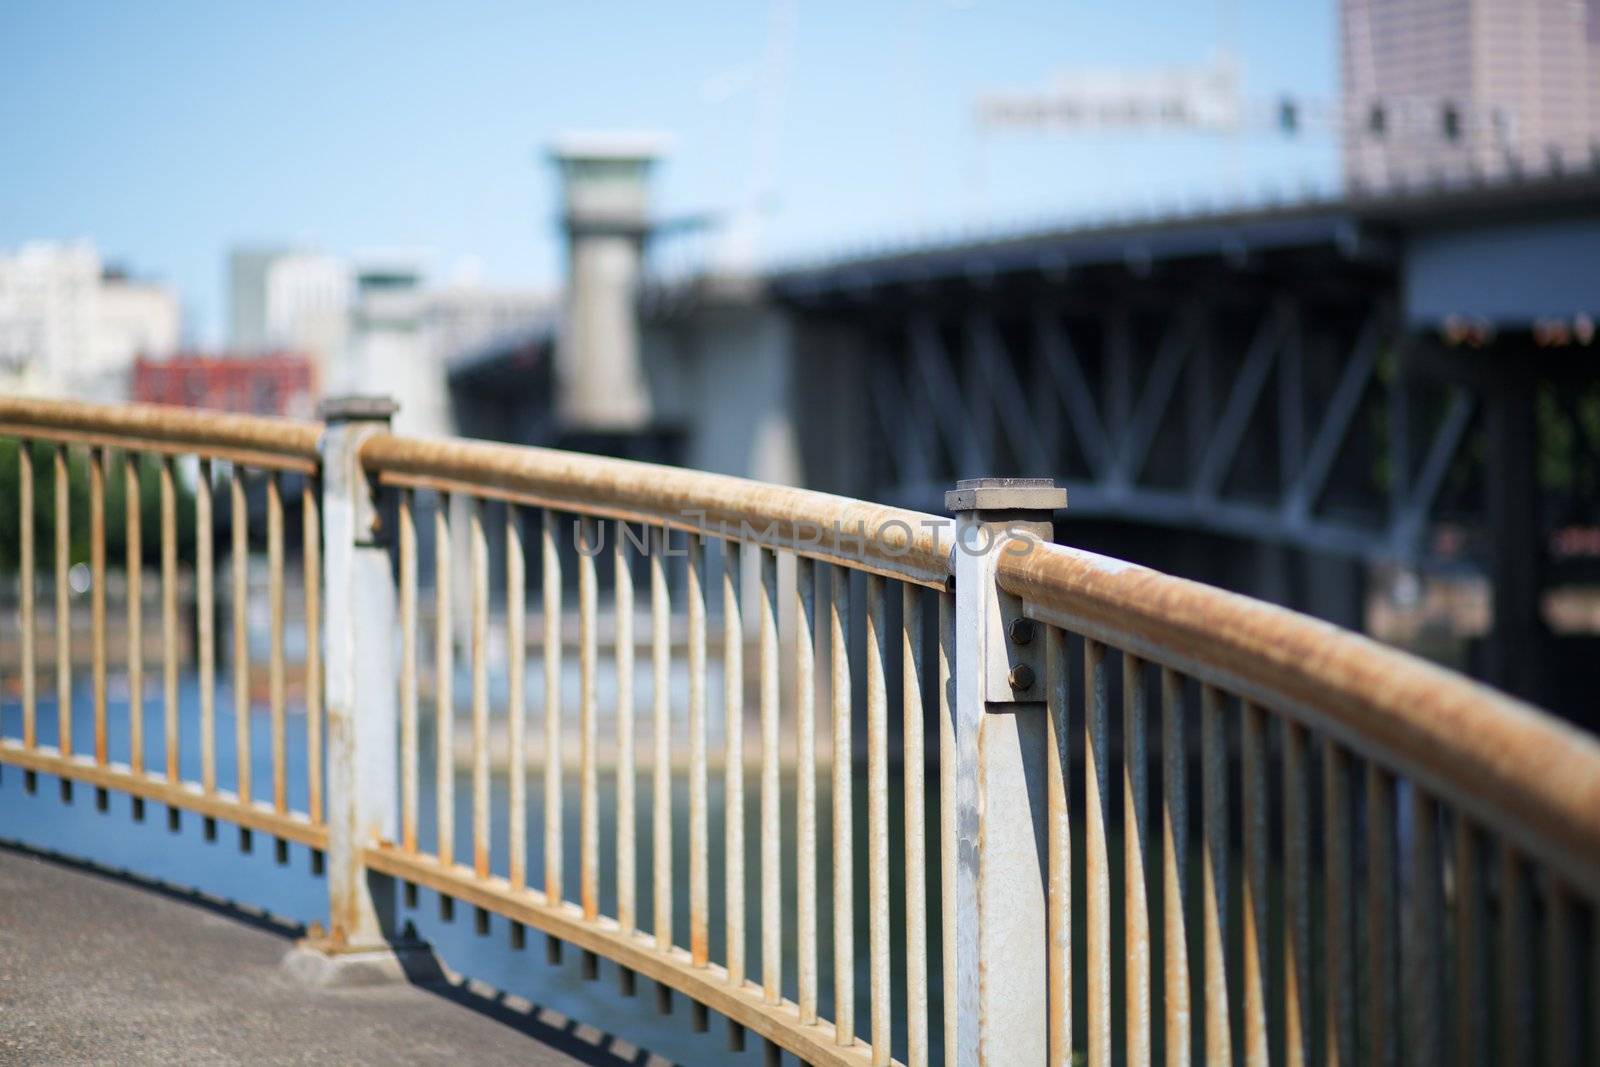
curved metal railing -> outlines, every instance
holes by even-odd
[[[56,776],[67,799],[75,782],[92,786],[102,811],[111,791],[132,796],[136,818],[143,818],[145,801],[165,805],[175,829],[184,809],[202,815],[210,837],[218,819],[239,825],[247,848],[250,830],[274,836],[282,860],[290,840],[308,846],[319,868],[327,836],[323,818],[319,600],[321,530],[317,487],[319,424],[137,404],[121,405],[0,397],[0,434],[18,442],[18,657],[22,712],[21,736],[0,739],[0,761],[25,768],[30,790],[38,773]],[[285,666],[285,487],[297,482],[301,489],[305,655],[305,808],[291,807]],[[250,653],[250,491],[264,496],[269,621],[267,761],[260,761],[252,738],[253,676]],[[217,612],[214,492],[220,488],[228,497],[234,782],[219,781],[216,712]],[[48,524],[52,530],[54,725],[40,722],[41,681],[35,551],[39,533],[36,465],[49,466]],[[74,619],[84,608],[75,604],[73,528],[87,519],[91,740],[87,753],[75,734]],[[159,644],[161,719],[147,725],[145,713],[146,617],[153,612],[144,595],[145,486],[156,482]],[[192,626],[192,658],[199,680],[198,761],[185,751],[179,704],[180,660]],[[121,467],[121,519],[122,561],[108,560],[108,475],[114,462]],[[111,721],[112,683],[126,685],[125,723]],[[120,620],[107,614],[113,577],[122,578],[123,610]],[[259,761],[270,776],[270,796],[258,799],[253,773]],[[184,526],[192,532],[193,559],[178,558]],[[193,585],[193,607],[179,612],[179,585]],[[120,636],[121,664],[111,662]],[[193,511],[180,515],[180,495]]]
[[[458,441],[418,441],[377,433],[362,444],[359,461],[382,484],[397,487],[401,631],[401,835],[368,853],[371,867],[538,930],[619,965],[629,992],[638,973],[690,998],[700,1030],[710,1009],[728,1017],[736,1045],[747,1029],[813,1063],[888,1063],[891,1028],[889,870],[904,868],[908,904],[901,960],[912,995],[899,1015],[915,1061],[926,1057],[928,1024],[922,716],[924,600],[950,601],[948,520],[819,493],[670,468],[547,450]],[[435,685],[434,841],[419,847],[418,544],[414,494],[434,494],[435,679],[453,675],[450,554],[453,520],[467,524],[470,682],[470,864],[455,859],[451,688]],[[526,688],[521,657],[527,509],[537,509],[542,596],[544,809],[542,879],[531,879],[524,845]],[[506,613],[508,812],[505,836],[490,835],[487,503],[499,502]],[[891,855],[886,608],[893,599],[901,618],[892,642],[904,649],[904,833]],[[634,578],[639,577],[648,600],[651,748],[635,760]],[[615,656],[608,797],[602,798],[598,644],[601,570],[611,590],[610,633]],[[868,761],[865,847],[859,859],[853,817],[854,668],[864,662]],[[575,882],[564,869],[564,745],[576,725],[580,860]],[[650,908],[639,905],[635,803],[640,761],[650,769]],[[827,850],[831,909],[818,909],[817,786],[819,767],[831,770],[832,847]],[[870,1042],[856,1037],[856,926],[866,918]],[[748,879],[744,808],[747,761],[755,772],[760,835]],[[561,632],[566,567],[577,570],[577,633]],[[823,735],[832,749],[817,757],[817,645],[826,664]],[[575,702],[562,688],[564,644],[576,644],[580,678]],[[782,845],[784,779],[794,782],[793,850]],[[601,859],[600,807],[615,807],[614,852]],[[852,643],[851,596],[865,597],[865,642]],[[817,616],[817,565],[827,570],[825,628]],[[675,674],[674,620],[681,617],[684,673]],[[746,700],[757,709],[753,751],[746,747]],[[819,982],[819,946],[832,957],[832,983]],[[868,901],[857,902],[854,871],[865,864]],[[674,781],[687,779],[687,811],[674,808]],[[708,706],[713,681],[723,687],[720,717]],[[832,993],[833,1020],[819,1013],[822,990]],[[747,882],[760,893],[747,917]],[[819,939],[831,911],[832,942]],[[746,691],[745,659],[756,669]],[[570,545],[564,519],[576,519]]]
[[[1144,1063],[1154,1043],[1204,1062],[1471,1063],[1589,1062],[1600,1057],[1600,1034],[1584,1032],[1600,987],[1600,746],[1594,738],[1498,692],[1347,631],[1258,601],[1068,547],[1039,545],[1035,552],[999,556],[996,583],[1048,629],[1050,714],[1057,738],[1070,737],[1069,715],[1083,714],[1086,844],[1077,877],[1090,903],[1079,935],[1087,941],[1087,1032],[1076,1039],[1096,1063],[1117,1052]],[[1110,907],[1112,821],[1121,814],[1123,923],[1113,928]],[[1059,1050],[1074,1047],[1071,1004],[1058,1000],[1051,1010],[1052,1041]],[[1120,687],[1122,796],[1116,804],[1109,735]],[[1193,832],[1189,732],[1199,720],[1199,834]],[[1053,854],[1052,885],[1070,882],[1072,858]],[[1056,899],[1050,923],[1071,928],[1068,902]],[[1112,992],[1113,959],[1119,960],[1126,988]],[[1129,1006],[1113,1030],[1113,995]],[[1200,845],[1200,872],[1189,859],[1191,835]],[[1068,677],[1080,662],[1081,698]],[[1164,962],[1155,975],[1153,944]]]
[[[352,461],[382,502],[371,529],[394,555],[395,609],[367,639],[400,650],[390,707],[397,741],[390,830],[353,838],[351,864],[396,878],[412,908],[425,887],[451,916],[456,902],[505,919],[518,947],[529,929],[617,968],[626,993],[641,975],[689,999],[697,1029],[723,1014],[736,1044],[749,1031],[808,1062],[844,1064],[995,1058],[1010,1035],[966,1001],[966,899],[985,899],[981,879],[1011,878],[1043,895],[1048,966],[1036,1025],[1054,1063],[1086,1050],[1089,1062],[1573,1062],[1600,1057],[1592,1004],[1600,989],[1600,744],[1534,709],[1404,654],[1288,611],[1078,550],[1003,535],[991,544],[985,582],[956,588],[960,539],[947,519],[734,478],[540,449],[399,437],[378,429],[356,443]],[[52,444],[56,501],[73,499],[70,448],[85,448],[93,551],[94,755],[73,749],[71,657],[56,657],[60,716],[54,746],[40,726],[33,627],[34,450],[20,450],[22,736],[0,738],[0,761],[339,852],[324,811],[317,574],[324,561],[316,486],[326,442],[318,425],[164,410],[0,399],[0,434]],[[106,743],[105,466],[109,452],[159,454],[165,774],[150,770],[137,740],[121,763]],[[990,811],[957,781],[962,677],[998,652],[957,627],[958,599],[982,613],[1006,598],[1044,630],[1044,700],[1010,710],[1040,716],[1041,775],[1022,786],[1039,808]],[[249,598],[247,469],[264,470],[272,650],[268,691],[273,799],[261,802],[251,788],[249,632],[235,630],[234,685],[240,779],[231,793],[215,779],[212,465],[228,464],[237,627]],[[304,490],[308,811],[293,811],[285,795],[282,484],[308,474]],[[174,681],[177,489],[193,470],[201,754],[199,780],[183,778]],[[1032,817],[1040,868],[986,869],[987,828]],[[56,525],[57,619],[71,614],[69,537]],[[142,656],[128,660],[130,732],[142,739]],[[124,460],[128,529],[138,530],[141,465]],[[979,952],[977,982],[1005,983],[1005,964]],[[135,534],[126,566],[135,606],[143,557]]]

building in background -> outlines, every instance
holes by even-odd
[[[544,291],[486,287],[471,280],[430,288],[420,252],[369,252],[348,258],[313,250],[270,245],[235,249],[229,254],[230,342],[225,358],[257,358],[290,351],[309,363],[313,391],[319,393],[384,392],[401,402],[398,424],[409,432],[443,434],[453,429],[443,370],[447,362],[496,338],[524,329],[548,314],[553,297]]]
[[[31,242],[11,252],[0,252],[0,390],[114,400],[127,397],[129,372],[137,356],[163,357],[178,349],[181,325],[178,297],[163,284],[134,279],[119,269],[107,269],[92,242]]]
[[[274,262],[288,254],[288,249],[276,247],[238,247],[230,251],[228,258],[229,316],[228,343],[232,350],[239,352],[262,351],[270,346],[267,327],[267,277]]]
[[[1346,179],[1370,185],[1438,176],[1493,175],[1510,171],[1585,166],[1600,140],[1600,0],[1342,0],[1341,21]]]
[[[329,393],[384,393],[400,404],[396,424],[408,433],[444,433],[448,428],[447,407],[440,396],[422,344],[421,329],[423,297],[422,270],[417,257],[408,254],[389,253],[364,255],[356,269],[347,355],[337,363],[326,384]]]
[[[313,418],[317,393],[315,367],[307,356],[289,353],[277,353],[265,355],[179,353],[165,360],[136,359],[132,369],[130,395],[137,402],[166,404],[250,414]]]
[[[229,343],[233,355],[260,355],[284,350],[304,354],[312,361],[318,381],[330,381],[347,345],[354,280],[350,265],[344,259],[314,250],[271,247],[234,249],[229,257],[230,328]]]

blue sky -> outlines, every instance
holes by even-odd
[[[488,283],[551,284],[560,277],[551,174],[540,148],[557,131],[656,128],[674,139],[656,189],[662,214],[728,210],[751,200],[764,135],[775,175],[760,248],[767,259],[1085,213],[1261,195],[1334,180],[1337,156],[1329,136],[1217,138],[1209,135],[974,135],[973,100],[985,90],[1039,87],[1067,67],[1201,63],[1227,45],[1239,54],[1246,97],[1269,102],[1283,92],[1330,101],[1338,89],[1334,1],[1185,3],[1174,0],[895,0],[883,3],[794,0],[786,78],[772,76],[773,3],[413,3],[11,2],[0,7],[0,248],[35,238],[93,237],[105,257],[179,287],[192,342],[217,343],[225,326],[224,253],[234,242],[304,242],[345,254],[379,246],[424,249],[438,278],[471,263]]]

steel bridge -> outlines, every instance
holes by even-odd
[[[1348,191],[1332,198],[1065,225],[835,255],[749,279],[695,278],[646,286],[638,305],[659,430],[646,449],[580,439],[571,445],[778,479],[756,461],[764,426],[792,425],[803,485],[932,511],[953,479],[986,475],[1050,475],[1069,490],[1071,541],[1361,628],[1374,568],[1481,578],[1493,591],[1490,624],[1459,662],[1500,687],[1594,727],[1595,637],[1551,631],[1542,602],[1552,591],[1595,584],[1600,503],[1600,380],[1593,360],[1600,307],[1600,164],[1571,171]],[[472,434],[532,444],[562,444],[554,401],[552,328],[492,345],[457,364],[450,380],[462,426]],[[713,388],[728,402],[707,406],[692,399]]]
[[[1498,686],[1593,724],[1586,697],[1593,641],[1552,638],[1540,606],[1548,588],[1593,581],[1592,557],[1558,550],[1564,533],[1600,523],[1600,439],[1593,426],[1600,385],[1594,362],[1600,240],[1600,169],[1500,183],[1427,184],[1254,209],[1126,220],[841,257],[774,275],[771,295],[795,317],[802,410],[844,409],[812,443],[815,468],[837,472],[844,491],[928,509],[951,479],[986,474],[1056,474],[1069,490],[1075,538],[1360,627],[1367,564],[1484,574],[1494,590],[1493,625],[1478,670]],[[1229,569],[1221,543],[1250,545],[1267,560]]]
[[[514,953],[537,931],[552,959],[576,950],[589,977],[613,971],[625,996],[651,981],[664,1011],[681,995],[696,1031],[725,1016],[730,1044],[819,1064],[1248,1063],[1571,1063],[1600,1061],[1600,743],[1533,707],[1330,624],[1048,539],[1065,493],[1045,480],[973,478],[946,491],[947,517],[743,479],[563,451],[394,435],[383,399],[330,401],[323,423],[0,398],[0,434],[16,439],[20,610],[2,638],[18,646],[20,701],[0,746],[0,767],[28,793],[127,795],[133,816],[236,826],[241,849],[258,837],[309,850],[328,895],[293,966],[323,982],[399,975],[427,954],[404,925],[427,890],[445,922],[470,907],[480,936],[503,921]],[[91,569],[89,684],[74,685],[72,563],[85,540]],[[252,661],[250,568],[265,552],[266,662]],[[182,629],[193,625],[199,685],[192,730],[180,694]],[[231,707],[219,706],[217,629],[231,624]],[[289,687],[292,623],[306,636],[300,696]],[[1282,349],[1287,311],[1258,327],[1260,352]],[[121,552],[108,535],[108,485],[121,481]],[[267,520],[257,545],[245,502],[252,485],[263,490]],[[453,570],[449,525],[466,523],[467,567]],[[229,610],[218,615],[218,555],[228,558]],[[437,549],[421,559],[417,527],[431,517]],[[126,615],[124,648],[107,639],[111,611]],[[127,598],[108,604],[108,576],[120,569]],[[92,925],[109,917],[69,911],[52,921]],[[306,595],[292,620],[285,589],[297,581]],[[156,504],[146,537],[145,484]]]

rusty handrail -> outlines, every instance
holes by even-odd
[[[321,423],[148,405],[0,397],[0,435],[51,446],[43,458],[31,447],[16,452],[23,732],[19,739],[0,738],[0,763],[23,767],[29,792],[41,774],[59,778],[63,797],[70,799],[74,782],[94,787],[102,811],[110,792],[132,796],[137,820],[146,802],[164,805],[175,830],[182,810],[204,817],[210,836],[218,819],[238,825],[243,848],[251,830],[273,835],[282,857],[290,840],[309,846],[318,865],[329,838],[322,804],[319,557],[321,530],[315,478],[302,479],[299,535],[305,546],[307,812],[290,808],[285,671],[285,473],[318,474]],[[271,800],[251,792],[251,676],[249,662],[249,510],[246,476],[264,481],[270,650],[265,663],[271,724]],[[219,786],[216,773],[216,531],[213,499],[218,483],[227,487],[231,532],[234,714],[238,773],[232,791]],[[185,733],[180,727],[180,632],[194,625],[199,686],[199,780],[183,777]],[[44,662],[33,636],[38,625],[37,504],[46,491],[53,534],[54,648]],[[92,738],[74,740],[73,617],[88,616],[91,667],[75,701],[92,709]],[[125,641],[122,650],[110,648],[111,605],[107,605],[108,573],[120,564],[124,578]],[[161,694],[156,702],[146,699],[144,626],[159,618]],[[71,587],[74,533],[88,541],[89,604],[74,605]],[[126,738],[113,749],[111,673],[127,671]],[[123,558],[108,558],[108,490],[122,485]],[[40,698],[49,668],[55,682],[56,726],[54,744],[40,737]],[[145,727],[159,707],[165,756],[159,767],[149,765]],[[179,604],[180,567],[192,569],[196,599],[193,609]],[[196,460],[190,508],[179,500],[179,468]],[[181,530],[193,529],[193,558],[180,558]],[[141,593],[147,575],[159,592],[153,613]],[[153,532],[158,563],[145,562],[145,531]],[[154,522],[147,522],[144,487],[153,487]],[[216,482],[213,460],[229,464],[224,482]],[[70,457],[75,450],[87,453],[79,475]],[[125,651],[124,663],[112,664],[116,651]]]
[[[1168,1049],[1202,1039],[1210,1061],[1272,1039],[1309,1057],[1313,961],[1323,968],[1327,1043],[1345,1063],[1398,1045],[1443,1049],[1445,964],[1451,962],[1457,1045],[1480,1045],[1492,978],[1482,964],[1491,929],[1497,939],[1501,1061],[1526,1062],[1534,1046],[1532,1000],[1562,1035],[1600,974],[1570,982],[1600,894],[1600,742],[1519,701],[1366,638],[1284,609],[1085,551],[1010,537],[1048,531],[1053,490],[1006,484],[952,520],[791,487],[543,448],[395,436],[360,405],[317,424],[150,407],[0,399],[0,433],[56,443],[49,469],[59,514],[69,510],[68,446],[89,446],[89,524],[95,590],[104,590],[106,452],[119,449],[128,529],[140,530],[140,452],[158,452],[167,768],[164,777],[143,766],[143,700],[130,700],[129,764],[107,754],[105,603],[93,604],[95,756],[71,751],[71,658],[57,659],[58,746],[38,737],[33,582],[23,582],[23,740],[0,739],[0,762],[90,785],[253,829],[329,851],[330,945],[382,944],[382,928],[362,867],[420,886],[510,920],[514,945],[532,928],[619,965],[627,989],[642,975],[691,998],[699,1030],[711,1011],[812,1063],[891,1064],[894,958],[904,958],[908,1065],[931,1061],[922,725],[937,722],[944,1047],[956,1062],[1012,1050],[1108,1062],[1120,1041],[1130,1062],[1148,1060],[1155,1026],[1147,1012],[1123,1012],[1121,1039],[1112,1033],[1113,958],[1121,958],[1130,1004],[1165,999]],[[212,681],[202,681],[202,781],[180,780],[176,646],[179,513],[173,456],[199,454],[194,524],[213,529],[211,458],[229,460],[239,781],[233,794],[214,781]],[[321,687],[308,682],[308,816],[287,807],[283,676],[284,470],[323,473],[302,487],[308,604],[328,604],[326,700],[331,721],[327,813],[321,800]],[[248,506],[244,475],[267,467],[273,801],[256,800],[249,781]],[[867,831],[836,817],[831,864],[866,869],[868,1036],[858,1026],[854,878],[832,879],[834,1019],[819,1013],[817,811],[857,811],[852,751],[856,713],[865,714]],[[434,685],[436,840],[418,845],[418,505],[433,509],[434,678],[454,678],[458,643],[471,672],[470,718],[458,712],[452,685]],[[527,880],[526,512],[480,506],[490,500],[537,508],[544,637],[544,887]],[[612,575],[617,715],[615,917],[601,914],[599,577]],[[492,538],[503,537],[509,802],[507,876],[494,875],[490,775]],[[637,887],[635,650],[650,648],[654,920],[644,933]],[[745,743],[753,688],[760,729],[761,981],[746,972]],[[725,821],[722,870],[710,861],[710,677],[722,672]],[[563,737],[577,740],[580,859],[575,880],[562,872]],[[790,662],[795,772],[793,882],[780,849],[786,715],[779,682]],[[471,860],[456,849],[454,730],[471,721]],[[673,751],[688,740],[688,900],[674,869]],[[17,453],[23,572],[34,571],[36,452]],[[196,538],[202,679],[210,679],[213,537]],[[577,641],[564,640],[561,537],[575,515]],[[786,887],[793,887],[798,979],[793,1001],[781,978]],[[414,501],[415,490],[464,497],[465,566],[453,569],[451,501]],[[596,567],[603,519],[655,528],[648,548],[617,528],[606,573]],[[396,489],[394,561],[368,491],[371,480]],[[398,840],[355,841],[339,831],[378,814],[397,815]],[[1084,944],[1087,1033],[1074,1038],[1073,944]],[[891,866],[904,870],[905,947],[891,948]],[[58,617],[69,618],[67,523],[56,525]],[[903,797],[891,789],[889,719],[903,717]],[[831,789],[818,791],[817,718],[831,719]],[[725,960],[709,958],[717,877],[724,879]],[[676,610],[687,623],[687,672],[674,674],[669,625]],[[649,642],[634,637],[637,572],[648,574]],[[564,706],[563,647],[576,644],[578,702]],[[1121,663],[1121,755],[1111,746],[1116,664]],[[686,531],[683,567],[669,570],[667,529]],[[469,635],[457,640],[449,612],[463,585]],[[904,803],[903,857],[891,846],[889,809]],[[1191,788],[1186,732],[1199,725],[1198,789]],[[1114,931],[1112,867],[1121,853],[1123,908]],[[965,537],[1027,519],[975,552]],[[1123,844],[1115,845],[1113,780],[1121,773]],[[1043,739],[1042,774],[1013,757]],[[137,534],[126,545],[131,582],[144,571]],[[687,903],[689,944],[675,943],[673,916]],[[1322,881],[1321,948],[1311,933],[1317,881]],[[1452,959],[1441,927],[1448,909],[1458,927]],[[393,580],[396,597],[349,595]],[[130,691],[141,694],[142,659],[129,660]],[[901,707],[892,709],[889,681],[899,665]],[[1535,947],[1546,957],[1543,981],[1532,981]],[[1320,809],[1311,755],[1321,750]],[[720,586],[720,641],[710,624]],[[1147,895],[1159,863],[1162,897]],[[1364,763],[1364,801],[1351,785]]]
[[[316,471],[322,423],[275,417],[202,411],[175,406],[148,404],[112,404],[37,398],[0,397],[0,434],[58,442],[124,448],[131,451],[178,455],[199,454],[207,457],[240,462],[253,467],[309,473]]]
[[[1600,742],[1548,714],[1469,679],[1346,630],[1273,605],[1067,546],[1038,546],[1023,555],[1001,552],[996,577],[1001,588],[1023,600],[1030,616],[1180,670],[1332,734],[1358,752],[1411,775],[1557,867],[1591,894],[1600,895]]]
[[[363,466],[376,472],[386,484],[460,492],[582,514],[756,541],[766,548],[788,550],[807,557],[937,589],[945,589],[950,572],[948,535],[941,541],[938,532],[949,524],[945,518],[813,491],[679,468],[550,449],[465,440],[424,440],[377,433],[364,442],[360,455]]]

